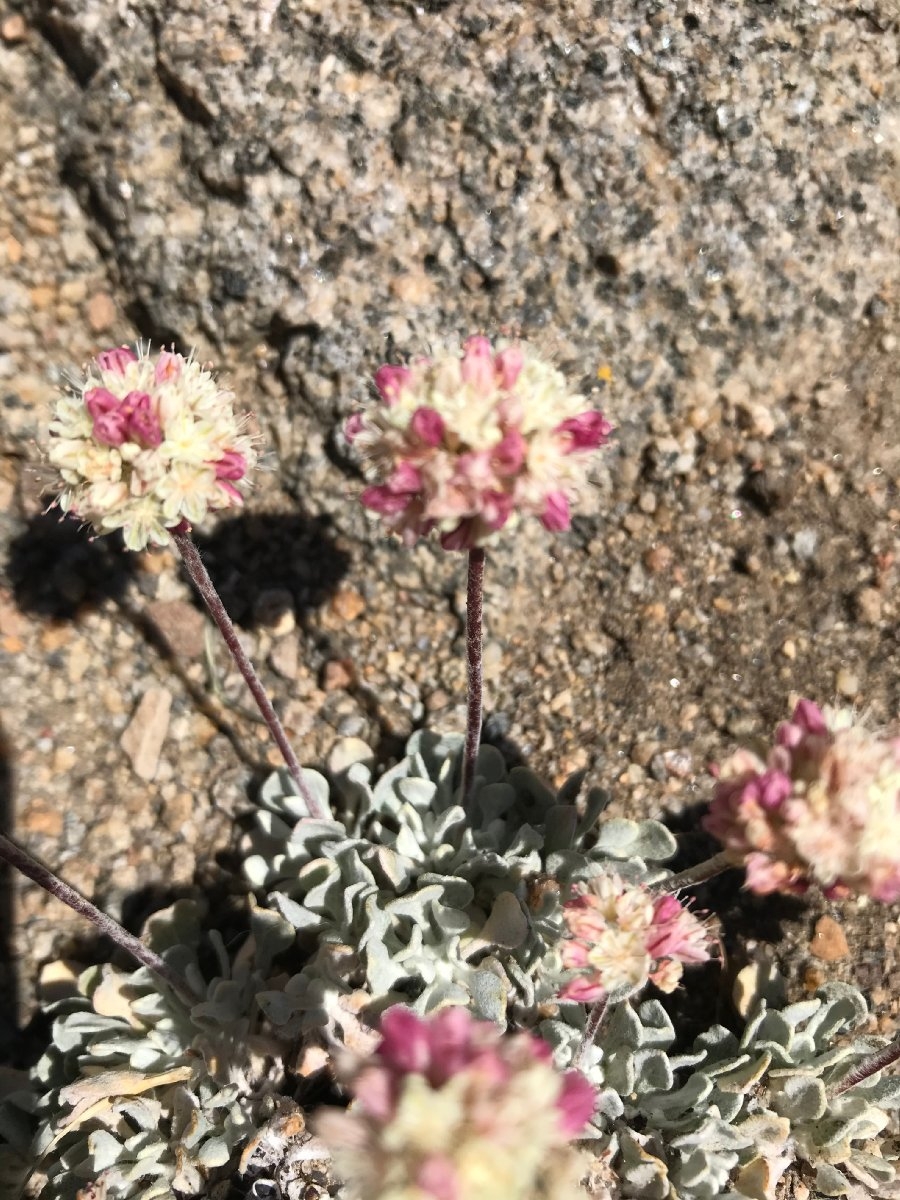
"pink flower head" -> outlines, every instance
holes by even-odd
[[[831,897],[856,891],[890,904],[900,896],[900,739],[874,735],[852,720],[852,713],[821,709],[809,701],[799,701],[790,720],[780,725],[766,762],[747,751],[739,751],[723,764],[704,827],[721,841],[736,862],[746,866],[746,886],[761,894],[779,891],[802,893],[815,882]]]
[[[576,973],[560,992],[561,999],[591,1004],[613,992],[637,991],[651,981],[664,992],[672,992],[680,981],[684,966],[703,963],[710,959],[710,936],[706,926],[672,895],[655,896],[643,885],[628,885],[615,875],[602,875],[579,887],[571,900],[564,905],[563,914],[569,935],[562,948],[563,967]]]
[[[144,347],[138,354],[122,346],[98,355],[82,385],[59,400],[51,427],[53,438],[48,458],[60,471],[62,487],[58,502],[63,511],[76,514],[100,532],[122,529],[128,549],[141,549],[150,544],[167,544],[172,530],[201,522],[209,512],[243,504],[243,495],[235,486],[257,460],[252,439],[245,431],[246,418],[235,415],[232,396],[218,387],[212,375],[193,360],[164,350],[154,359]]]
[[[435,529],[445,549],[470,549],[482,545],[526,515],[538,517],[549,531],[569,529],[572,505],[586,480],[590,456],[607,441],[611,428],[600,413],[586,408],[584,398],[570,392],[561,374],[522,344],[501,344],[496,349],[488,338],[480,335],[467,340],[460,351],[412,361],[408,366],[382,366],[374,377],[380,401],[347,422],[346,433],[368,469],[372,481],[363,493],[363,504],[410,544]],[[400,486],[399,479],[417,479],[416,487]]]
[[[133,350],[125,346],[121,346],[99,353],[96,359],[97,364],[100,369],[115,374],[124,374],[126,369],[129,364],[137,361],[138,357]]]
[[[549,1174],[568,1164],[568,1142],[583,1131],[595,1110],[595,1091],[580,1072],[557,1072],[548,1047],[530,1034],[505,1035],[494,1024],[477,1021],[466,1008],[447,1008],[424,1019],[401,1007],[388,1010],[382,1018],[382,1039],[373,1056],[352,1069],[346,1081],[356,1101],[348,1112],[329,1113],[318,1120],[318,1132],[326,1139],[351,1196],[372,1200],[407,1193],[443,1200],[530,1200]],[[548,1105],[557,1119],[547,1121]]]

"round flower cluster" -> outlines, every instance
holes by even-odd
[[[710,957],[710,935],[707,927],[672,895],[654,896],[647,887],[628,885],[614,874],[598,876],[580,887],[575,897],[563,906],[563,915],[569,935],[562,948],[563,967],[579,973],[560,990],[561,999],[593,1004],[611,993],[638,991],[650,981],[664,992],[672,992],[680,981],[685,965],[705,963]]]
[[[381,1021],[381,1041],[373,1056],[358,1066],[347,1081],[355,1100],[348,1112],[329,1112],[319,1117],[317,1131],[331,1148],[338,1172],[356,1200],[535,1200],[539,1197],[569,1197],[577,1191],[577,1160],[567,1143],[584,1129],[594,1112],[595,1092],[581,1073],[555,1071],[548,1046],[530,1034],[505,1035],[493,1024],[475,1020],[466,1008],[453,1007],[422,1020],[405,1007],[388,1009]]]
[[[570,505],[584,481],[591,453],[606,443],[612,428],[599,411],[587,408],[584,398],[569,391],[562,374],[523,345],[503,342],[496,351],[487,337],[477,336],[467,340],[461,352],[412,361],[408,366],[383,365],[374,376],[381,403],[350,418],[344,431],[378,481],[363,492],[361,501],[409,544],[436,529],[444,548],[462,550],[485,544],[499,529],[510,527],[523,514],[535,515],[549,531],[563,531],[570,526]]]
[[[241,505],[244,500],[238,486],[257,460],[252,437],[246,433],[247,418],[234,415],[232,394],[219,388],[212,375],[191,358],[163,350],[154,359],[142,347],[139,353],[123,346],[99,354],[78,389],[60,398],[50,430],[54,436],[48,458],[59,469],[64,485],[57,502],[61,508],[93,526],[99,534],[122,528],[128,549],[168,544],[172,529],[201,522],[209,512]]]
[[[740,750],[724,763],[704,825],[746,869],[747,887],[760,894],[782,891],[801,893],[815,881],[829,897],[841,897],[856,891],[888,904],[900,900],[900,739],[877,736],[856,723],[848,710],[823,710],[809,700],[799,701],[790,720],[781,724],[766,762],[750,751]]]

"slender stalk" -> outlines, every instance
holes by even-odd
[[[836,1086],[828,1090],[829,1097],[835,1097],[840,1095],[868,1079],[873,1075],[900,1060],[900,1041],[894,1041],[870,1056],[861,1063],[844,1079]]]
[[[584,1031],[572,1064],[575,1069],[586,1070],[590,1050],[596,1039],[607,1015],[609,1007],[608,998],[603,998],[590,1007]]]
[[[192,540],[187,532],[173,532],[173,538],[188,572],[220,632],[258,707],[262,716],[311,815],[319,819],[329,819],[330,813],[317,800],[304,781],[300,764],[271,702],[249,658],[241,645],[232,622]]]
[[[712,857],[653,886],[652,891],[660,893],[673,893],[682,889],[700,884],[737,865],[728,851],[721,851]]]
[[[151,971],[176,992],[188,1005],[193,1006],[201,999],[181,976],[159,956],[112,918],[98,909],[79,893],[26,852],[0,833],[0,858],[94,924],[99,930]]]
[[[468,563],[466,625],[467,679],[467,719],[464,754],[462,793],[465,809],[470,810],[475,776],[475,765],[481,736],[483,705],[483,583],[485,560],[485,550],[479,546],[469,550]]]

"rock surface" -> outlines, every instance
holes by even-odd
[[[194,602],[172,555],[129,556],[42,516],[42,444],[51,400],[64,375],[102,347],[141,336],[200,347],[255,409],[271,457],[245,516],[204,532],[201,550],[306,762],[322,762],[336,737],[362,737],[388,757],[416,725],[462,726],[464,562],[423,544],[409,551],[384,540],[354,502],[359,486],[334,430],[366,393],[365,377],[384,357],[474,330],[518,329],[546,348],[584,390],[594,388],[618,432],[572,533],[552,540],[536,528],[491,553],[487,578],[487,736],[556,780],[582,766],[614,790],[614,812],[669,812],[698,858],[695,805],[709,793],[705,765],[781,719],[796,694],[851,700],[881,723],[897,716],[898,450],[898,11],[888,0],[857,4],[576,2],[570,4],[275,0],[128,4],[128,0],[24,0],[0,17],[0,412],[0,645],[6,750],[0,822],[95,899],[132,923],[175,890],[216,881],[215,854],[227,847],[252,782],[275,759],[225,654],[203,661],[198,621],[161,639],[153,618]],[[8,1013],[27,1020],[39,963],[100,953],[80,924],[29,885],[0,892],[0,948]],[[774,941],[799,989],[820,900],[778,907],[732,893],[723,899],[729,949],[739,959]],[[883,911],[849,905],[841,916],[852,954],[828,969],[871,990],[890,1024],[900,995],[895,922],[886,940]],[[173,695],[167,743],[153,780],[136,780],[119,740],[148,681]],[[273,630],[258,618],[275,591],[297,627]]]

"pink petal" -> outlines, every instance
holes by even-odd
[[[344,435],[348,443],[352,443],[362,430],[364,426],[364,419],[362,413],[353,413],[347,419],[344,425]]]
[[[246,472],[246,460],[243,454],[237,451],[231,450],[225,452],[220,459],[214,463],[216,478],[220,480],[231,480],[236,481],[242,479]]]
[[[489,339],[483,336],[475,336],[468,339],[464,346],[464,352],[460,367],[461,379],[483,396],[488,396],[495,388],[495,378],[493,352]]]
[[[597,1100],[595,1089],[580,1071],[572,1070],[566,1072],[563,1078],[563,1087],[556,1101],[561,1130],[568,1137],[573,1137],[581,1132],[593,1115]]]
[[[556,432],[570,435],[570,443],[569,452],[589,450],[595,449],[605,444],[613,428],[598,410],[585,412],[564,421],[557,427]]]
[[[518,430],[510,430],[494,448],[490,456],[491,464],[498,473],[504,475],[512,475],[519,471],[525,459],[526,447],[525,439]]]
[[[477,1055],[480,1048],[474,1041],[474,1034],[477,1024],[468,1010],[461,1007],[454,1007],[440,1010],[429,1022],[428,1030],[431,1054],[431,1060],[427,1075],[432,1086],[439,1086],[468,1066]]]
[[[225,480],[218,480],[218,487],[228,498],[229,504],[237,506],[243,506],[244,502],[244,497],[236,487],[231,483]]]
[[[562,964],[567,969],[577,970],[588,967],[589,963],[587,946],[579,940],[567,940],[562,947]]]
[[[436,447],[442,442],[445,430],[445,423],[442,417],[434,409],[422,406],[415,411],[410,421],[410,427],[413,433],[427,446]]]
[[[459,1188],[457,1173],[452,1161],[448,1156],[434,1154],[426,1158],[416,1173],[416,1187],[434,1200],[464,1200]]]
[[[523,364],[523,355],[521,349],[517,346],[510,346],[498,352],[495,357],[494,364],[497,380],[500,386],[505,390],[509,390],[513,388],[521,371]]]
[[[761,807],[767,810],[773,810],[781,807],[786,799],[792,794],[793,784],[790,778],[781,771],[771,770],[761,775],[757,781],[756,798]]]
[[[99,353],[96,357],[96,362],[100,369],[118,374],[124,374],[126,368],[129,363],[137,361],[138,356],[129,347],[121,346]]]
[[[402,1006],[396,1006],[386,1011],[382,1016],[380,1024],[381,1042],[377,1051],[378,1057],[392,1068],[401,1072],[423,1074],[428,1069],[432,1056],[429,1025],[409,1009]]]
[[[544,511],[540,519],[545,528],[551,532],[561,532],[569,529],[571,521],[568,499],[563,492],[553,492],[546,497]]]
[[[605,988],[590,977],[584,976],[570,981],[559,991],[559,999],[583,1003],[593,1003],[603,998],[606,994]]]
[[[507,523],[512,513],[514,506],[513,498],[505,493],[490,491],[483,493],[481,499],[481,517],[490,530],[499,530]]]
[[[354,1083],[354,1095],[367,1113],[377,1121],[385,1124],[393,1117],[397,1103],[398,1077],[387,1067],[365,1065]]]
[[[120,411],[122,403],[121,399],[102,386],[86,390],[84,394],[84,403],[90,416],[95,419],[99,416],[107,413]]]
[[[156,448],[162,443],[162,431],[160,423],[153,409],[150,394],[133,391],[126,396],[123,405],[123,410],[127,416],[127,432],[129,439],[142,445],[146,448]]]
[[[413,494],[422,490],[422,481],[420,471],[407,461],[401,461],[387,483],[388,488],[395,494]]]
[[[384,402],[390,407],[395,403],[405,384],[410,380],[412,373],[407,367],[385,364],[376,371],[374,377],[375,386]]]
[[[802,727],[805,732],[818,735],[827,735],[829,731],[822,710],[812,701],[805,699],[799,699],[791,718],[791,722]]]
[[[173,352],[162,350],[159,356],[155,369],[154,377],[157,385],[163,384],[176,379],[180,376],[185,360],[182,355]]]
[[[360,499],[363,506],[384,516],[390,516],[402,513],[412,501],[412,497],[408,494],[398,494],[385,485],[367,487],[362,493]]]

